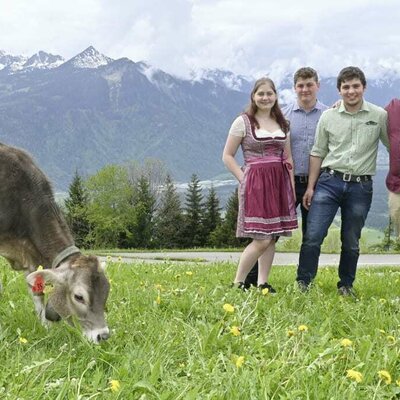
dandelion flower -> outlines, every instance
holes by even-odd
[[[387,339],[391,344],[395,343],[396,340],[394,336],[389,335],[388,334]]]
[[[348,371],[347,369],[347,374],[346,376],[352,380],[356,381],[358,383],[362,382],[363,378],[363,375],[359,372],[355,370],[351,369],[349,369]]]
[[[117,380],[110,380],[109,384],[110,386],[111,391],[114,392],[118,392],[120,389],[120,382]]]
[[[345,338],[341,340],[341,343],[340,341],[341,346],[346,347],[350,347],[352,345],[352,341],[346,338]]]
[[[267,295],[269,293],[269,289],[267,288],[263,288],[265,289],[262,289],[261,293],[264,295]]]
[[[294,336],[295,335],[295,331],[293,330],[288,330],[287,332],[287,336],[290,337]]]
[[[233,313],[234,311],[234,306],[230,305],[232,304],[227,303],[225,304],[224,304],[223,308],[225,312],[229,313]]]
[[[386,384],[390,384],[392,381],[392,380],[391,376],[389,372],[385,370],[380,370],[379,372],[378,370],[378,375],[379,379],[383,380]]]
[[[305,325],[300,325],[298,328],[298,329],[300,332],[304,332],[308,331],[308,327]]]
[[[379,301],[381,304],[384,304],[388,301],[386,299],[382,298],[380,298]]]
[[[192,276],[193,274],[193,272],[191,271],[186,271],[186,275],[188,276]]]
[[[235,362],[236,367],[239,368],[243,366],[244,362],[244,356],[241,356],[237,357],[237,358]]]
[[[240,336],[241,332],[240,333],[240,328],[237,326],[232,326],[230,330],[230,333],[232,333],[232,335],[236,336]]]
[[[23,337],[19,337],[19,341],[21,344],[25,344],[29,341],[27,339]]]

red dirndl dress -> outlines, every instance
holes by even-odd
[[[291,166],[284,157],[285,142],[290,139],[285,135],[257,138],[255,134],[255,128],[246,114],[242,114],[245,123],[246,133],[241,145],[245,162],[244,169],[244,177],[239,188],[239,208],[237,228],[237,237],[244,237],[256,239],[267,239],[279,236],[291,236],[291,232],[298,227],[293,189],[291,184],[289,171]]]

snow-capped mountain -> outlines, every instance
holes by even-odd
[[[247,77],[242,75],[237,75],[232,72],[219,69],[206,69],[204,70],[192,71],[191,76],[191,80],[200,82],[203,80],[207,80],[215,83],[219,85],[222,85],[229,89],[241,92],[249,92],[251,89],[251,83],[255,80],[251,77]]]
[[[29,57],[21,56],[16,56],[8,54],[3,51],[0,50],[0,71],[4,70],[8,73],[12,73],[23,68],[23,66],[27,60],[28,58]]]
[[[91,46],[80,53],[63,64],[65,66],[67,65],[76,68],[88,69],[92,69],[112,63],[114,60],[102,54],[98,51],[92,46]]]
[[[64,58],[58,55],[54,55],[47,53],[43,51],[39,51],[39,52],[33,55],[23,64],[22,69],[28,70],[37,69],[49,69],[56,68],[65,62]]]

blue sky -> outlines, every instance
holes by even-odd
[[[41,49],[68,59],[91,45],[104,54],[114,58],[127,57],[134,61],[146,61],[153,66],[175,75],[187,77],[192,71],[207,68],[218,68],[230,70],[236,73],[256,76],[268,73],[276,79],[287,71],[291,72],[300,66],[309,65],[319,70],[321,76],[335,76],[340,69],[347,65],[358,65],[366,71],[369,77],[377,77],[386,69],[400,70],[400,30],[398,24],[400,13],[400,2],[396,0],[387,0],[381,3],[367,0],[337,0],[333,2],[324,2],[320,0],[283,0],[277,1],[257,0],[91,0],[0,0],[0,49],[12,54],[31,55]]]

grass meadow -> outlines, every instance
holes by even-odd
[[[400,268],[359,268],[356,284],[358,299],[339,297],[336,292],[337,268],[320,268],[314,289],[307,293],[300,293],[294,285],[295,271],[294,267],[274,267],[270,281],[279,292],[274,295],[262,293],[255,289],[245,292],[229,288],[236,266],[230,263],[186,263],[124,264],[115,259],[108,262],[108,275],[111,280],[111,291],[108,303],[108,321],[112,334],[108,341],[96,346],[87,342],[78,330],[62,322],[54,325],[47,331],[38,321],[22,274],[13,271],[2,261],[0,265],[0,275],[4,289],[0,297],[0,399],[172,399],[291,399],[400,399],[400,321],[399,317],[400,295]]]

